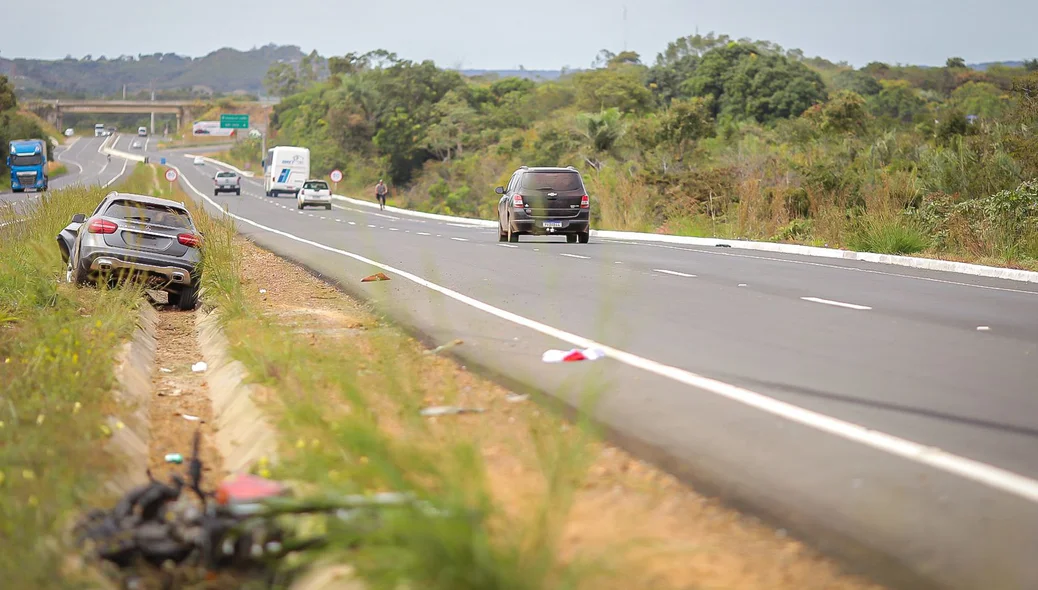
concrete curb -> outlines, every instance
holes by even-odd
[[[248,372],[244,365],[230,356],[229,344],[220,327],[218,312],[207,313],[199,312],[196,321],[196,335],[203,358],[208,366],[206,374],[216,428],[214,444],[223,457],[225,472],[234,473],[246,471],[254,462],[263,457],[274,463],[277,447],[277,438],[265,415],[253,402],[252,397],[259,387],[244,382]]]
[[[152,392],[151,378],[156,350],[156,339],[155,332],[159,314],[149,305],[143,305],[139,312],[138,327],[130,341],[124,344],[117,357],[116,379],[117,385],[113,396],[116,402],[128,412],[122,419],[113,416],[108,418],[108,425],[113,434],[105,447],[119,458],[124,467],[108,482],[107,488],[114,493],[121,494],[147,482],[148,453],[150,436],[148,408]]]

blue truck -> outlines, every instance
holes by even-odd
[[[10,142],[7,164],[10,170],[11,180],[11,188],[13,192],[20,192],[33,189],[43,191],[48,190],[47,161],[47,145],[44,140],[34,139],[14,140]]]

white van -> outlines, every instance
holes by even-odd
[[[147,128],[143,126],[139,127],[137,131],[139,137],[146,137],[148,133]]]
[[[276,197],[283,193],[289,193],[296,196],[306,180],[310,178],[310,152],[308,148],[289,146],[279,146],[268,150],[267,157],[263,160],[264,170],[264,184],[265,192],[268,197]]]

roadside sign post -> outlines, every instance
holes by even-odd
[[[172,169],[173,168],[168,168],[165,173],[165,178],[169,183],[170,193],[172,194],[173,191],[172,186],[173,182],[176,181],[178,175],[177,174],[176,170]]]
[[[342,180],[343,176],[342,172],[337,169],[330,172],[330,177],[333,183],[333,193],[337,188],[337,183]]]

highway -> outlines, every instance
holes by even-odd
[[[182,151],[159,153],[180,169],[183,187],[215,213],[226,206],[242,234],[380,306],[385,313],[434,343],[463,338],[458,358],[516,388],[541,392],[576,406],[589,393],[598,397],[593,413],[618,441],[690,482],[810,539],[815,546],[852,560],[877,579],[900,587],[1037,588],[1038,582],[1038,400],[1038,284],[867,263],[740,250],[595,239],[589,245],[567,244],[562,239],[524,237],[519,244],[499,244],[495,229],[420,218],[337,202],[333,210],[296,210],[294,198],[265,198],[259,179],[243,179],[243,196],[211,194],[214,165],[194,166]],[[592,363],[544,364],[542,352],[590,341],[606,346],[609,357]],[[362,276],[385,270],[390,282],[360,283]]]
[[[105,140],[110,138],[92,137],[76,137],[70,142],[55,149],[54,158],[66,166],[68,173],[50,180],[50,189],[54,190],[78,184],[110,186],[129,172],[134,163],[117,157],[112,157],[111,162],[100,150]],[[0,192],[0,211],[9,204],[13,210],[13,216],[19,216],[44,193],[30,192],[17,193],[9,192]],[[9,213],[0,223],[7,223],[11,221]],[[128,147],[128,143],[123,142],[123,148]]]

